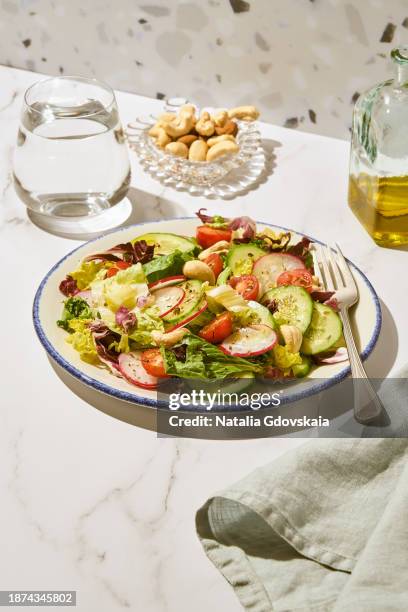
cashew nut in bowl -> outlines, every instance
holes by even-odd
[[[229,141],[223,141],[209,148],[207,155],[207,161],[211,162],[220,157],[227,154],[236,154],[239,150],[239,146],[235,142]]]
[[[184,336],[189,334],[191,332],[185,328],[179,328],[172,331],[165,333],[155,330],[151,331],[151,335],[154,341],[158,346],[162,345],[166,347],[170,347],[173,346],[182,340]]]
[[[223,127],[226,123],[228,119],[228,112],[224,110],[223,111],[219,111],[214,117],[214,121],[217,127]]]
[[[170,112],[165,112],[167,113],[162,113],[158,118],[156,125],[162,127],[163,127],[169,122],[173,120],[176,116],[174,113]]]
[[[228,115],[231,119],[235,118],[243,120],[255,120],[259,117],[259,113],[258,109],[254,106],[247,105],[249,106],[242,106],[233,108],[228,111]]]
[[[155,138],[156,143],[160,148],[164,148],[165,146],[171,142],[171,139],[166,132],[160,125],[157,124],[151,128],[148,133],[148,134],[154,138]]]
[[[216,134],[219,135],[227,134],[235,136],[237,134],[238,130],[238,126],[235,121],[233,121],[229,119],[222,127],[216,126],[215,129]]]
[[[158,147],[163,148],[169,153],[193,162],[211,162],[224,155],[237,153],[240,149],[236,138],[239,128],[243,121],[251,121],[258,117],[259,113],[255,106],[242,106],[229,109],[219,109],[212,115],[206,110],[202,111],[200,116],[196,115],[198,109],[192,104],[184,104],[179,107],[175,107],[173,112],[165,112],[160,115],[155,125],[147,132],[155,141]]]
[[[166,152],[179,157],[187,158],[188,156],[189,150],[186,144],[185,144],[181,142],[171,142],[165,146],[165,150]]]
[[[179,142],[181,142],[185,144],[189,147],[192,143],[198,139],[198,135],[191,134],[187,134],[187,135],[182,136],[176,140]]]
[[[224,135],[214,136],[208,139],[207,142],[208,147],[211,147],[223,141],[229,141],[236,142],[235,137],[229,134],[222,134]]]
[[[215,129],[215,122],[211,118],[208,112],[204,111],[201,115],[200,119],[197,122],[195,126],[197,133],[203,136],[210,136],[214,133]]]
[[[188,155],[190,161],[206,161],[206,157],[208,149],[208,145],[204,140],[200,139],[193,142],[190,147],[189,152],[189,157]]]
[[[182,116],[190,116],[194,117],[195,115],[196,110],[193,104],[186,104],[182,106],[181,106],[179,111],[179,115]]]
[[[172,137],[175,138],[188,134],[194,126],[194,122],[195,120],[192,115],[186,114],[182,116],[176,116],[173,120],[166,123],[163,126],[167,134]]]
[[[199,280],[203,282],[207,282],[211,285],[215,285],[215,276],[213,270],[205,263],[201,261],[197,260],[192,260],[185,263],[183,267],[183,275],[191,279],[195,279]]]

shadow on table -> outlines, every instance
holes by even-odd
[[[365,363],[368,375],[373,378],[385,378],[391,370],[395,362],[398,351],[399,342],[398,337],[398,331],[391,313],[385,303],[380,299],[382,315],[382,326],[378,340],[374,350]]]
[[[50,363],[54,371],[60,380],[78,397],[85,402],[104,413],[114,418],[147,430],[157,431],[157,413],[155,408],[150,408],[117,399],[95,390],[82,383],[72,376],[57,364],[52,358],[48,357]]]
[[[109,210],[94,218],[87,218],[86,222],[87,227],[92,226],[92,219],[94,219],[95,226],[95,230],[78,233],[71,232],[69,233],[43,227],[29,211],[26,212],[29,220],[41,230],[53,235],[68,239],[87,241],[114,230],[137,223],[171,218],[183,216],[183,210],[177,206],[177,204],[165,198],[148,193],[134,187],[130,187],[126,198]],[[110,227],[108,221],[107,216],[115,213],[117,221]],[[116,214],[120,211],[119,215]]]
[[[84,218],[83,224],[86,224],[86,230],[82,229],[76,233],[48,227],[49,219],[46,226],[42,225],[38,218],[28,211],[27,215],[32,223],[42,230],[53,235],[69,239],[86,241],[101,235],[112,229],[116,229],[137,223],[185,216],[184,210],[175,202],[159,195],[154,195],[131,185],[125,199],[100,215],[94,217]],[[262,143],[265,153],[265,165],[259,177],[246,188],[235,193],[227,194],[223,197],[215,196],[207,199],[217,199],[230,200],[256,190],[269,179],[276,167],[276,158],[275,149],[283,145],[278,141],[263,138]],[[245,174],[245,168],[243,167],[231,172],[231,180],[240,185],[240,172]],[[81,225],[81,221],[78,221],[78,229]]]
[[[177,203],[160,195],[154,195],[150,193],[133,186],[131,186],[128,192],[127,196],[132,205],[132,212],[124,225],[129,225],[146,222],[164,220],[186,216],[185,208],[180,207]],[[193,208],[190,216],[194,216]]]

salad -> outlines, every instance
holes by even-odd
[[[317,364],[340,361],[347,358],[340,319],[333,293],[324,291],[314,273],[311,241],[305,237],[295,242],[290,232],[276,233],[269,228],[258,230],[255,222],[248,217],[228,218],[207,215],[203,208],[197,214],[201,222],[194,237],[167,233],[148,233],[136,237],[131,241],[88,256],[60,284],[59,289],[65,297],[62,313],[57,325],[67,332],[67,340],[86,362],[105,368],[134,385],[148,389],[155,389],[162,380],[169,377],[204,380],[259,378],[281,381],[307,376]]]

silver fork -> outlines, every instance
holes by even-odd
[[[335,245],[336,249],[321,245],[314,244],[314,253],[315,273],[319,278],[326,290],[335,292],[334,297],[339,305],[339,311],[343,325],[343,330],[349,357],[352,377],[359,380],[354,385],[354,418],[361,423],[367,423],[378,417],[383,410],[383,406],[373,386],[368,378],[354,340],[349,317],[349,308],[356,304],[359,298],[358,291],[354,278],[338,244]]]

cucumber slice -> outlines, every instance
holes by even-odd
[[[265,254],[265,251],[254,244],[249,243],[247,244],[243,244],[233,245],[230,249],[227,255],[226,262],[227,266],[231,268],[233,276],[239,276],[244,274],[248,274],[252,273],[253,263]]]
[[[293,375],[298,378],[302,378],[308,375],[311,369],[312,365],[312,361],[310,357],[306,356],[302,356],[302,363],[300,364],[293,365],[292,368]]]
[[[267,302],[272,300],[276,302],[277,308],[273,316],[275,320],[280,324],[287,323],[285,324],[294,325],[303,333],[307,330],[311,322],[313,309],[313,301],[309,294],[304,288],[295,286],[283,286],[271,289],[264,294],[262,301]]]
[[[274,318],[272,314],[267,307],[255,301],[248,301],[248,306],[253,310],[254,310],[259,318],[259,323],[264,324],[269,326],[273,329],[276,329],[277,325]]]
[[[219,285],[227,284],[229,278],[232,274],[232,270],[228,265],[219,275],[216,283],[219,287]]]
[[[202,285],[201,281],[195,280],[190,280],[178,286],[185,291],[184,300],[169,313],[162,317],[162,320],[166,323],[172,326],[189,317],[202,301],[203,298]]]
[[[162,233],[159,232],[155,233],[149,233],[139,236],[132,241],[132,243],[142,240],[145,240],[148,245],[155,244],[154,252],[154,256],[167,255],[172,253],[177,250],[183,252],[187,252],[194,251],[197,247],[196,243],[191,239],[171,233]]]
[[[322,303],[314,302],[311,322],[309,327],[303,337],[301,352],[308,355],[313,355],[328,350],[338,341],[342,334],[342,323],[338,314],[330,307]]]

